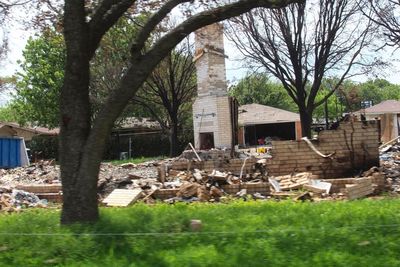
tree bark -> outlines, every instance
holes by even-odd
[[[170,157],[174,157],[177,156],[178,152],[178,124],[177,120],[173,120],[170,127]]]
[[[305,137],[311,138],[311,133],[312,117],[312,113],[314,113],[306,108],[301,108],[300,106],[299,110],[301,123],[302,132],[302,136]]]
[[[69,53],[67,55],[63,87],[61,91],[60,111],[61,115],[60,140],[60,156],[61,176],[63,187],[63,208],[61,218],[61,223],[68,223],[78,221],[94,221],[98,218],[96,181],[90,178],[97,175],[95,171],[91,173],[86,166],[82,165],[82,156],[90,130],[90,106],[88,89],[90,76],[89,69],[89,62],[87,44],[87,28],[84,18],[85,11],[83,5],[74,5],[67,1],[65,7],[67,13],[72,15],[65,17],[65,22],[64,35]]]

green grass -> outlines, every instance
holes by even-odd
[[[132,163],[137,164],[147,162],[147,161],[158,160],[166,158],[165,156],[151,157],[143,157],[143,156],[141,157],[128,159],[122,160],[120,160],[104,161],[110,163],[114,165],[118,165],[126,163]]]
[[[173,205],[159,204],[152,206],[138,204],[128,208],[101,208],[101,220],[93,226],[77,225],[62,228],[58,223],[59,212],[54,210],[30,210],[20,214],[0,215],[0,266],[194,266],[333,266],[363,266],[400,266],[400,200],[365,200],[349,202],[295,203],[290,201],[278,202],[236,202],[228,204],[183,204]],[[191,233],[189,229],[190,219],[200,219],[203,223],[203,230],[198,233]],[[44,235],[29,235],[34,233]]]

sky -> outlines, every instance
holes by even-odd
[[[15,26],[9,34],[9,45],[10,49],[8,58],[0,64],[0,76],[7,76],[12,75],[17,71],[19,71],[17,61],[23,59],[22,55],[22,51],[30,35],[34,33]],[[235,83],[243,77],[250,71],[246,66],[243,66],[242,56],[239,51],[234,47],[236,46],[225,37],[225,52],[228,57],[226,61],[226,68],[228,83],[231,84]],[[400,69],[400,50],[389,49],[389,51],[381,52],[387,60],[393,64],[389,70],[378,70],[381,76],[378,78],[384,78],[393,83],[400,84],[400,77],[399,73]],[[9,94],[0,93],[0,105],[4,105],[10,98]],[[355,80],[361,82],[365,81],[369,78],[376,78],[372,76],[367,76],[363,75]]]

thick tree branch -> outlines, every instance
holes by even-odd
[[[146,42],[153,32],[154,30],[161,21],[166,18],[173,8],[174,8],[180,4],[191,1],[192,0],[169,0],[156,12],[150,16],[150,17],[138,34],[131,46],[131,54],[134,56],[139,54],[144,47]]]
[[[89,23],[90,39],[90,44],[89,48],[90,58],[92,58],[103,36],[136,1],[137,0],[103,0],[99,6],[95,11],[93,16]]]

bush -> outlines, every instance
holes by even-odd
[[[27,142],[27,147],[30,148],[32,155],[33,160],[37,159],[54,159],[58,160],[58,137],[56,136],[44,136],[38,135],[40,136],[34,136],[31,141]]]

